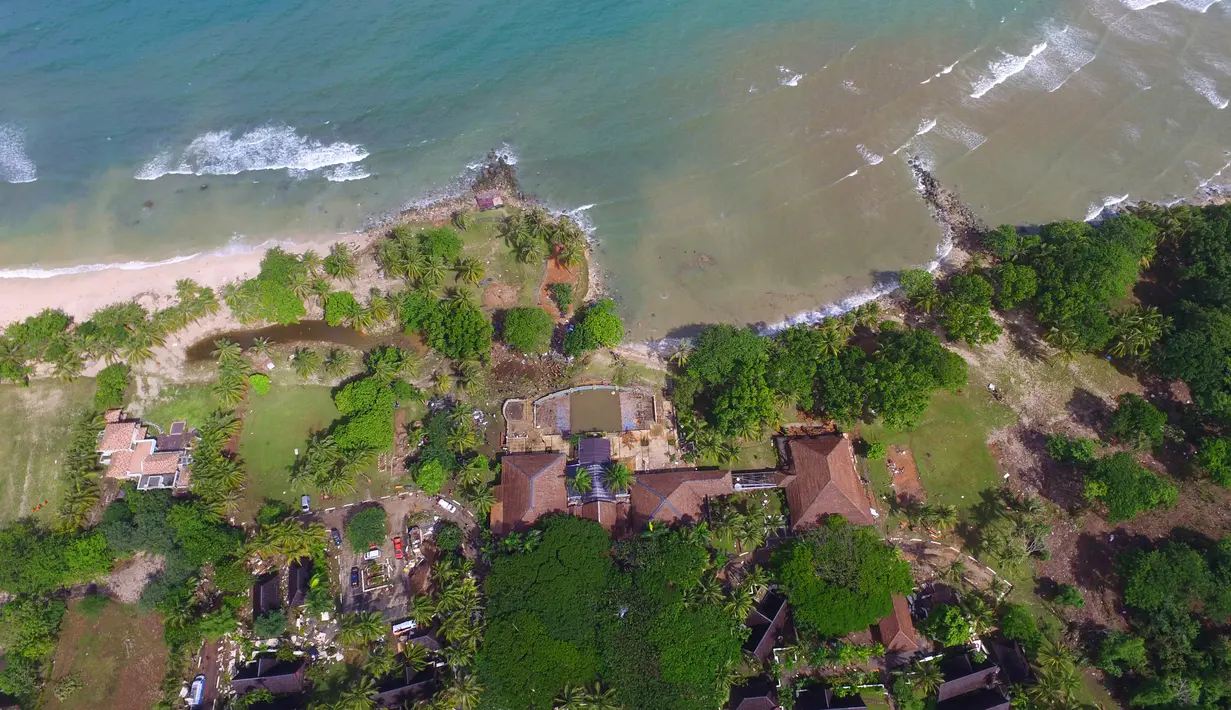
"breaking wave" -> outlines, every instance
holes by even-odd
[[[245,172],[282,169],[305,171],[359,162],[369,155],[361,145],[342,142],[327,143],[296,133],[294,128],[283,125],[268,125],[237,135],[230,131],[208,132],[197,137],[177,155],[167,150],[152,158],[135,173],[134,178],[141,180],[155,180],[166,175],[233,175]]]
[[[976,99],[981,98],[994,88],[1025,69],[1029,64],[1033,60],[1049,47],[1046,41],[1035,45],[1029,54],[1021,56],[1004,53],[1004,57],[989,64],[988,68],[989,74],[979,79],[972,84],[973,91],[969,96]]]
[[[1216,83],[1212,78],[1189,69],[1184,69],[1183,76],[1185,83],[1208,100],[1214,106],[1219,109],[1226,109],[1231,102],[1220,94]]]
[[[884,157],[872,151],[862,144],[857,144],[856,149],[868,165],[877,165],[884,161]]]

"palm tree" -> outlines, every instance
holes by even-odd
[[[456,453],[461,454],[474,449],[477,444],[477,437],[473,429],[468,422],[462,421],[457,421],[452,428],[449,433],[447,442],[450,449]]]
[[[345,710],[366,710],[376,707],[375,697],[377,690],[375,680],[370,676],[364,675],[350,683],[343,689],[339,700],[341,707]]]
[[[472,257],[459,258],[455,265],[455,269],[459,278],[462,282],[474,285],[482,281],[486,277],[485,268],[480,261]]]
[[[566,684],[564,688],[554,702],[554,706],[555,710],[585,710],[590,707],[589,696],[584,686],[574,686]]]
[[[319,352],[311,348],[299,347],[294,350],[292,357],[292,365],[295,372],[303,379],[308,379],[318,371],[322,364],[322,358]]]
[[[56,357],[53,363],[53,374],[62,381],[68,382],[74,379],[80,375],[84,369],[84,362],[80,356],[70,350],[65,350]]]
[[[300,257],[300,261],[304,266],[308,274],[314,278],[320,277],[323,267],[323,259],[317,251],[309,249],[302,253]]]
[[[737,590],[735,594],[724,604],[724,609],[738,620],[742,621],[746,618],[757,601],[753,597]]]
[[[571,271],[580,266],[582,263],[584,251],[580,245],[568,244],[564,244],[559,249],[556,255],[557,262],[566,269]]]
[[[419,595],[412,600],[411,608],[409,613],[412,619],[418,624],[424,626],[430,624],[437,614],[437,608],[435,603],[429,596]]]
[[[846,346],[846,339],[834,327],[827,327],[823,324],[818,331],[818,344],[823,355],[830,356],[836,356]]]
[[[458,230],[465,231],[473,224],[474,216],[473,212],[468,208],[462,208],[453,212],[451,219],[452,223]]]
[[[428,651],[426,647],[417,643],[411,643],[404,648],[403,655],[403,659],[405,664],[417,672],[426,667],[430,659]]]
[[[399,663],[396,654],[392,648],[386,645],[382,645],[369,654],[363,669],[371,677],[377,679],[383,678],[398,670]],[[416,647],[417,644],[410,644]]]
[[[1082,682],[1074,665],[1056,668],[1048,668],[1040,667],[1036,669],[1036,683],[1026,689],[1026,696],[1038,707],[1053,710],[1060,710],[1073,707]]]
[[[416,251],[409,254],[401,265],[401,273],[406,279],[417,282],[422,280],[429,264],[428,258]]]
[[[473,674],[468,674],[463,677],[455,679],[453,684],[446,692],[446,696],[453,705],[459,710],[473,710],[478,705],[483,689]]]
[[[344,645],[354,647],[381,639],[385,636],[385,623],[382,615],[378,612],[357,612],[343,615],[341,621],[338,634],[339,641]]]
[[[590,473],[586,468],[582,467],[577,470],[572,482],[572,489],[581,495],[585,495],[593,490],[593,481]]]
[[[976,636],[983,636],[995,626],[995,611],[981,596],[972,593],[965,596],[962,600],[961,605],[966,616],[969,621]]]
[[[214,341],[215,347],[211,354],[218,362],[234,362],[242,357],[242,348],[235,342],[225,338]]]
[[[513,247],[518,261],[524,263],[541,263],[546,257],[546,247],[543,241],[537,238],[528,238],[520,241]]]
[[[956,506],[950,505],[938,505],[934,506],[928,506],[926,517],[928,526],[941,533],[954,529],[957,525],[959,518]]]
[[[764,592],[768,590],[769,582],[769,576],[767,571],[763,567],[754,565],[748,568],[741,585],[746,589],[751,596],[758,597]]]
[[[446,270],[443,262],[438,259],[426,259],[419,280],[420,283],[432,287],[438,286],[444,279]]]
[[[879,322],[880,318],[880,304],[876,301],[871,301],[856,307],[853,312],[857,325],[871,329],[874,329]]]
[[[304,300],[313,294],[313,288],[314,282],[310,275],[305,271],[297,271],[290,274],[288,286],[292,293],[301,300]]]
[[[616,461],[610,464],[604,469],[604,477],[607,488],[616,494],[627,493],[630,489],[633,482],[633,473],[624,463]]]
[[[453,384],[453,379],[449,372],[443,370],[436,373],[433,378],[433,384],[437,391],[442,395],[446,395],[452,390]]]
[[[1061,328],[1053,326],[1046,334],[1045,339],[1058,350],[1059,357],[1066,362],[1071,362],[1080,348],[1081,339],[1077,333],[1067,328]]]
[[[720,605],[724,599],[724,595],[721,581],[717,578],[716,574],[711,570],[702,575],[691,592],[688,602],[696,606]]]
[[[271,353],[271,342],[269,338],[261,337],[255,337],[249,349],[250,353],[255,356],[269,358]]]
[[[178,300],[183,301],[192,300],[200,290],[200,286],[193,280],[189,278],[177,280],[175,284],[176,295]]]
[[[683,370],[686,366],[693,349],[691,341],[687,340],[680,340],[674,347],[667,359],[678,368]]]
[[[342,280],[353,281],[358,274],[355,256],[349,244],[342,241],[331,246],[329,255],[325,258],[323,263],[325,272],[329,277]]]
[[[333,348],[328,351],[323,361],[322,368],[325,374],[330,377],[338,377],[346,373],[351,363],[351,357],[349,353],[339,348]]]
[[[247,387],[247,382],[245,378],[223,376],[211,388],[212,395],[222,404],[228,407],[233,407],[243,400]]]
[[[938,691],[944,680],[939,664],[935,662],[921,663],[916,661],[911,664],[909,671],[913,685],[925,696],[930,696]]]
[[[378,289],[374,287],[369,291],[367,308],[371,313],[372,318],[377,322],[383,322],[389,319],[392,314],[392,307],[389,299],[382,295]]]
[[[362,308],[352,317],[351,322],[352,327],[358,332],[363,333],[370,329],[375,324],[376,320],[372,311],[368,308]]]
[[[486,486],[481,486],[470,490],[469,496],[471,506],[479,517],[484,517],[488,515],[496,500],[494,493],[490,487]]]

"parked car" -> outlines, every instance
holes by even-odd
[[[310,513],[310,496],[305,494],[301,498],[301,511],[304,513]]]
[[[456,513],[458,509],[456,505],[446,499],[441,498],[438,502],[438,505],[445,510],[452,514]]]
[[[380,558],[380,549],[373,544],[368,551],[364,553],[364,560],[374,560]]]
[[[206,680],[204,675],[198,675],[192,682],[187,695],[187,701],[190,707],[196,707],[200,706],[202,702],[204,689]]]
[[[359,567],[355,566],[351,568],[350,580],[350,584],[352,588],[359,586],[360,582],[360,571]]]
[[[335,527],[336,528],[331,528],[331,537],[335,545],[340,546],[342,545],[342,538],[339,530]]]
[[[393,543],[395,554],[395,559],[402,559],[403,555],[403,543],[402,538],[399,536],[393,538]]]

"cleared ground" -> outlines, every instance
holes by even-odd
[[[131,708],[135,710],[152,707],[162,696],[160,684],[166,670],[168,652],[163,640],[162,624],[159,615],[138,615],[136,607],[110,602],[94,620],[78,613],[78,602],[73,601],[64,619],[51,673],[49,687],[54,687],[56,681],[71,674],[81,674],[82,688],[61,701],[49,690],[43,695],[44,707],[50,710],[87,710],[101,708]]]
[[[95,384],[93,379],[83,378],[67,384],[49,380],[39,380],[24,388],[13,385],[0,385],[0,421],[5,423],[5,434],[0,440],[0,521],[7,521],[31,515],[47,523],[54,519],[60,496],[58,460],[63,456],[67,435],[75,418],[85,410],[92,409]]]

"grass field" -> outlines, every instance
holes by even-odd
[[[239,451],[245,462],[248,475],[241,515],[252,516],[265,499],[285,501],[297,506],[301,495],[308,494],[317,497],[315,489],[310,485],[290,486],[288,472],[296,457],[296,449],[303,451],[310,433],[328,428],[339,415],[333,403],[330,387],[300,384],[290,373],[279,372],[272,375],[273,385],[266,395],[250,394],[245,407]],[[374,467],[357,477],[357,490],[350,495],[334,499],[329,505],[375,498],[392,492],[400,477]],[[417,409],[409,413],[408,422],[422,416],[422,411]]]
[[[57,462],[63,455],[67,435],[75,416],[88,409],[93,409],[94,379],[83,378],[70,383],[38,379],[26,388],[9,385],[0,386],[0,410],[10,425],[0,443],[0,522],[30,515],[49,523],[53,519],[59,504],[59,466]],[[33,510],[45,500],[49,502],[39,510]]]
[[[993,400],[987,390],[973,384],[960,394],[944,393],[937,394],[923,420],[913,430],[901,432],[889,431],[879,424],[862,427],[861,434],[866,440],[910,447],[918,467],[921,481],[930,502],[964,507],[978,502],[978,492],[990,487],[999,487],[1003,481],[987,445],[987,438],[993,430],[1012,424],[1016,417],[1009,408]],[[871,469],[875,486],[880,493],[889,491],[889,474],[883,465],[873,465]]]
[[[153,423],[166,430],[173,421],[186,421],[190,428],[199,426],[209,414],[220,407],[211,394],[209,385],[173,385],[159,392],[156,398],[142,404],[140,415],[144,421]]]
[[[519,262],[510,248],[499,235],[498,229],[504,215],[504,210],[480,214],[470,228],[460,233],[463,240],[463,255],[479,259],[486,266],[486,277],[495,282],[515,287],[518,293],[518,306],[526,307],[535,305],[536,296],[544,271],[543,263],[527,264]]]
[[[98,708],[151,708],[162,696],[160,684],[166,669],[168,652],[163,640],[162,622],[157,615],[139,615],[134,607],[111,601],[94,620],[79,613],[78,602],[73,601],[64,619],[48,686],[43,698],[43,707],[49,710],[84,710]],[[62,701],[58,700],[51,691],[56,681],[71,674],[80,674],[83,687]]]

